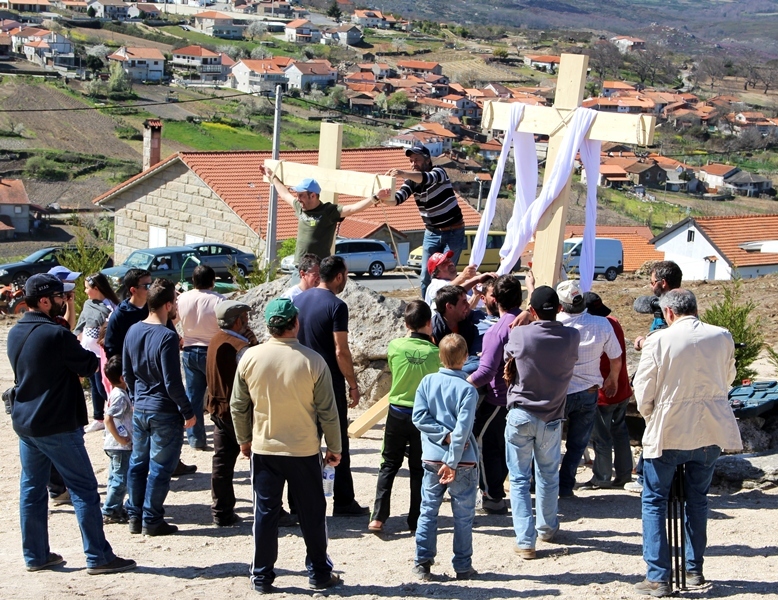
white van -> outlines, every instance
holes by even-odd
[[[601,274],[609,281],[615,280],[618,274],[623,273],[623,246],[620,240],[609,238],[596,238],[595,245],[594,278]],[[562,263],[568,273],[577,273],[578,269],[583,240],[580,236],[564,240]]]

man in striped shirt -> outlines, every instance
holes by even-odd
[[[395,194],[396,205],[400,205],[413,195],[426,228],[423,240],[421,292],[423,298],[432,277],[427,268],[427,262],[432,254],[453,251],[452,261],[456,266],[461,252],[466,246],[463,216],[447,174],[443,168],[433,166],[429,151],[425,146],[418,145],[405,150],[412,170],[408,171],[393,169],[386,174],[393,177],[401,177],[406,180]]]

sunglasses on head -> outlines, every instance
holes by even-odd
[[[85,280],[90,287],[95,287],[95,282],[93,277],[91,276],[87,276],[85,279]]]

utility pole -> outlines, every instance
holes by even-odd
[[[269,282],[271,268],[276,264],[276,230],[278,198],[276,189],[271,181],[268,209],[268,215],[265,252],[267,273],[267,279]],[[275,91],[275,106],[272,151],[272,160],[279,160],[280,136],[282,99],[281,85],[277,85]]]

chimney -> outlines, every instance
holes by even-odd
[[[143,122],[144,129],[143,140],[143,169],[144,171],[152,167],[161,161],[161,137],[162,121],[158,119],[150,119]]]

